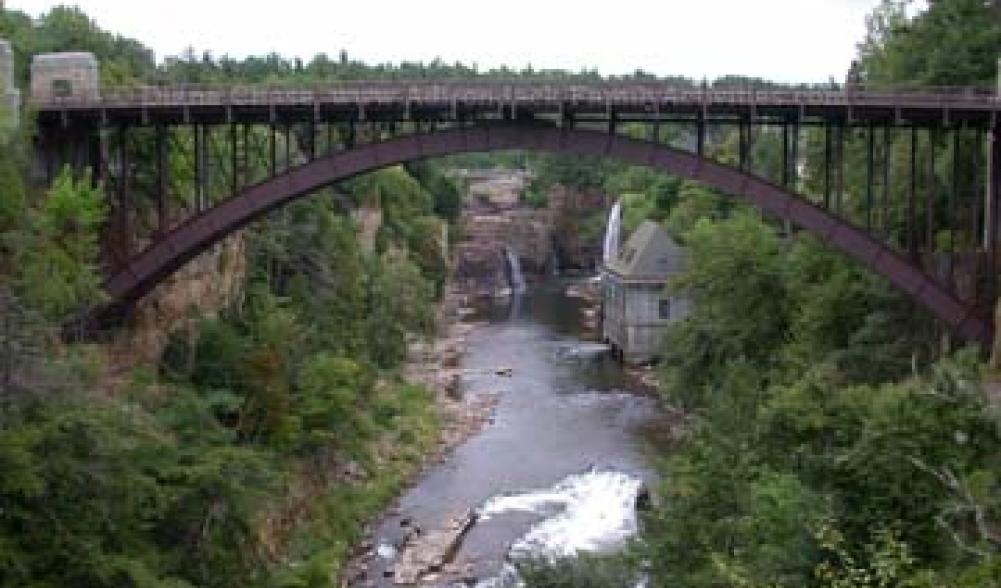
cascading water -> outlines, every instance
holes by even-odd
[[[513,293],[518,294],[524,293],[526,289],[526,283],[520,265],[520,261],[516,253],[510,248],[505,248],[505,255],[508,263],[510,287]]]
[[[620,240],[622,208],[621,200],[617,200],[613,206],[609,214],[604,241],[603,256],[603,265],[608,266],[618,255],[620,244]]]
[[[552,560],[574,556],[581,552],[606,553],[617,550],[637,531],[636,505],[643,483],[639,478],[621,472],[593,470],[585,473],[569,476],[551,488],[512,495],[495,497],[482,506],[479,513],[481,522],[508,512],[526,512],[546,517],[520,539],[513,543],[509,555],[514,559],[539,556]]]
[[[637,477],[614,471],[592,471],[569,476],[551,488],[491,498],[479,510],[479,520],[484,523],[494,517],[514,512],[535,514],[544,518],[510,546],[508,561],[497,576],[478,582],[475,588],[523,588],[524,584],[517,569],[517,563],[521,560],[541,558],[550,562],[584,553],[610,553],[621,549],[627,541],[637,533],[637,503],[643,488],[643,482]]]

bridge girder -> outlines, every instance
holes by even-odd
[[[272,210],[335,183],[385,167],[416,160],[461,153],[519,149],[614,159],[628,164],[642,166],[703,183],[723,193],[747,201],[765,213],[809,231],[887,279],[939,318],[948,328],[964,339],[989,344],[994,336],[993,323],[957,297],[948,287],[924,271],[913,258],[908,258],[866,230],[786,188],[744,171],[662,144],[599,131],[560,127],[529,120],[515,120],[400,136],[357,146],[310,161],[236,192],[232,196],[192,216],[158,237],[150,246],[127,261],[105,284],[112,302],[91,316],[96,321],[113,315],[132,304],[192,258],[230,234]]]

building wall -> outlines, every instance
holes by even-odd
[[[12,126],[16,126],[18,121],[18,116],[20,108],[20,94],[15,86],[14,77],[14,72],[13,53],[9,44],[6,40],[0,39],[0,102],[8,117],[10,117],[6,122]]]
[[[684,318],[690,310],[690,301],[683,297],[667,295],[663,283],[630,283],[613,274],[605,274],[603,337],[619,351],[626,363],[638,364],[651,362],[658,357],[665,329],[670,323]],[[667,317],[661,317],[661,301],[666,301]]]
[[[65,97],[82,98],[96,98],[100,96],[100,85],[98,63],[91,53],[54,53],[34,56],[31,67],[31,96],[36,99],[45,99]]]
[[[625,291],[622,279],[613,274],[606,273],[602,275],[603,293],[603,338],[617,348],[621,348],[626,344],[625,321]]]

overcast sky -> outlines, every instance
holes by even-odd
[[[623,74],[639,69],[663,75],[672,74],[711,79],[729,73],[789,82],[823,82],[832,76],[841,81],[865,32],[865,17],[880,0],[505,0],[494,2],[471,0],[281,0],[80,0],[76,3],[105,29],[139,39],[156,51],[158,58],[179,54],[187,47],[235,56],[275,52],[307,59],[323,51],[334,57],[344,48],[353,57],[369,62],[429,61],[438,56],[447,62],[475,63],[482,69],[503,64],[518,68],[531,64],[534,68],[597,69],[604,74]],[[7,0],[7,6],[37,15],[60,3],[44,0]]]

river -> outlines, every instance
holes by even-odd
[[[509,553],[557,556],[580,550],[603,551],[616,549],[636,530],[635,501],[641,483],[652,481],[653,473],[642,455],[642,432],[658,415],[654,399],[627,392],[623,371],[599,345],[585,341],[580,330],[580,301],[564,296],[565,282],[553,279],[509,300],[492,302],[470,318],[484,323],[471,333],[463,360],[462,391],[467,402],[487,393],[499,395],[493,421],[428,472],[400,498],[397,510],[378,525],[374,539],[381,555],[372,570],[384,586],[394,585],[382,570],[392,570],[402,538],[415,526],[431,531],[473,508],[481,515],[466,535],[447,570],[428,584],[439,585],[475,577],[483,585],[495,584]]]

